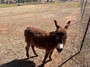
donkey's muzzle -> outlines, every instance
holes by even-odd
[[[61,43],[57,44],[56,48],[58,52],[61,52],[63,49],[63,44],[59,44]]]
[[[60,52],[64,49],[58,49],[57,47],[57,51]]]

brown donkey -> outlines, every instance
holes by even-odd
[[[43,64],[44,64],[48,56],[49,56],[49,60],[52,60],[51,57],[52,54],[55,48],[56,48],[58,52],[61,52],[62,51],[64,46],[66,42],[67,36],[67,30],[70,24],[70,22],[69,20],[64,28],[61,28],[58,24],[57,26],[57,22],[58,21],[54,20],[56,28],[56,30],[52,32],[48,32],[35,28],[31,27],[27,27],[24,32],[25,38],[26,44],[27,42],[26,49],[26,55],[28,59],[29,57],[29,51],[30,45],[35,55],[38,56],[34,48],[34,46],[42,49],[45,49],[46,52],[44,57]]]

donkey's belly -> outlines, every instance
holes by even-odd
[[[38,48],[43,49],[47,49],[48,48],[48,44],[46,39],[40,38],[37,38],[33,39],[33,45]]]
[[[40,49],[47,49],[47,47],[39,44],[34,44],[34,46]]]

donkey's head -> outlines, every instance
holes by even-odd
[[[67,30],[70,25],[70,22],[72,21],[68,21],[64,28],[63,28],[58,25],[56,20],[54,20],[56,28],[56,31],[55,32],[57,44],[56,48],[58,52],[61,52],[62,51],[64,46],[66,42],[67,36]]]

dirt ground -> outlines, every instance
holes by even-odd
[[[26,27],[30,26],[34,27],[39,28],[48,32],[50,31],[54,31],[56,29],[53,20],[55,19],[57,20],[59,25],[64,26],[65,26],[66,22],[70,20],[73,25],[72,24],[68,30],[68,37],[67,42],[65,46],[63,51],[60,53],[59,53],[55,50],[52,56],[53,60],[45,64],[45,67],[57,67],[65,60],[71,56],[69,55],[71,55],[78,51],[79,45],[73,45],[71,44],[75,42],[75,33],[77,33],[79,25],[73,24],[76,23],[80,17],[80,8],[77,6],[71,7],[73,6],[67,5],[63,6],[58,3],[54,3],[56,4],[46,4],[30,5],[20,6],[16,7],[4,8],[0,8],[0,67],[35,67],[40,66],[44,57],[45,51],[37,48],[35,48],[39,56],[38,57],[30,58],[29,60],[25,60],[26,56],[25,48],[26,44],[24,40],[24,31]],[[30,56],[32,56],[34,55],[31,49],[30,50]],[[70,64],[73,65],[75,67],[71,62],[66,66],[66,65],[63,67],[71,67],[69,66]],[[80,40],[82,39],[78,38],[76,39]],[[82,33],[82,30],[79,30],[79,32],[81,31]],[[78,41],[75,43],[79,43]],[[80,37],[82,37],[81,35]]]

